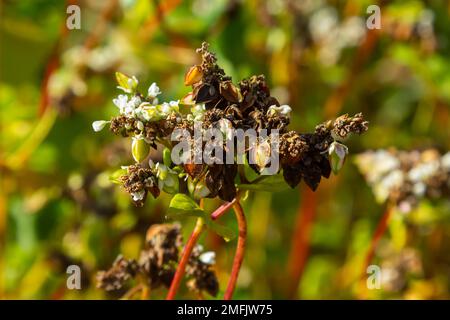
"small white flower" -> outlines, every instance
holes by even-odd
[[[171,111],[171,107],[169,103],[164,102],[161,106],[160,108],[161,112],[162,113],[166,115],[170,113]]]
[[[171,108],[172,111],[178,112],[179,110],[179,100],[175,101],[170,101],[169,104]]]
[[[109,121],[99,120],[98,121],[94,121],[92,124],[93,130],[96,132],[98,132],[102,130]]]
[[[270,106],[267,112],[267,115],[280,115],[286,117],[290,117],[290,114],[292,110],[290,106],[288,105],[283,105],[279,106],[273,105],[271,106]]]
[[[140,119],[140,120],[145,122],[150,121],[151,117],[151,116],[148,111],[149,106],[155,108],[152,106],[150,106],[150,104],[146,102],[143,102],[145,103],[142,103],[134,110],[134,114],[136,118]]]
[[[140,201],[144,199],[145,194],[145,190],[140,190],[142,191],[131,193],[131,194],[133,201]]]
[[[204,263],[210,265],[214,265],[215,263],[215,256],[216,258],[215,252],[210,251],[202,253],[199,257],[199,260]]]
[[[133,77],[128,80],[128,84],[130,88],[136,88],[139,82],[137,78],[135,76],[131,76]]]
[[[129,100],[128,104],[129,106],[135,109],[136,108],[141,104],[141,100],[139,96],[134,96]]]
[[[113,103],[119,108],[119,112],[122,114],[127,107],[128,103],[128,96],[126,95],[119,95],[117,98],[113,99]]]
[[[156,98],[158,95],[162,93],[160,90],[160,89],[155,82],[153,82],[148,89],[148,97],[152,98]]]

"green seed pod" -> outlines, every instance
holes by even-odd
[[[171,154],[171,150],[167,148],[164,148],[163,153],[163,162],[165,166],[170,167],[172,165]]]
[[[336,176],[342,167],[346,159],[348,152],[348,148],[344,145],[335,141],[330,145],[330,146],[328,151],[330,164],[333,172]]]
[[[144,160],[147,156],[149,152],[150,148],[143,138],[139,138],[133,137],[132,142],[132,154],[135,161],[139,163],[140,162]]]

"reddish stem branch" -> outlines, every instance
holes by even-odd
[[[238,224],[239,233],[237,247],[234,259],[231,273],[229,281],[224,296],[224,300],[231,300],[235,288],[239,273],[244,257],[246,242],[247,228],[247,224],[244,212],[238,200],[235,198],[233,206],[236,216]]]
[[[371,241],[370,246],[366,254],[364,262],[362,275],[366,275],[366,272],[367,268],[370,264],[374,256],[376,247],[379,241],[385,232],[387,228],[388,224],[389,221],[393,211],[392,206],[388,205],[384,213],[379,222],[375,232]]]
[[[182,256],[179,263],[167,295],[166,300],[173,300],[175,297],[185,272],[186,266],[188,262],[192,252],[201,234],[204,229],[204,222],[202,218],[198,218],[196,225],[190,237],[187,242],[182,254]]]
[[[196,225],[184,249],[178,266],[167,295],[166,300],[173,300],[175,297],[182,279],[184,275],[187,263],[192,252],[201,234],[204,229],[204,222],[202,218],[198,218]],[[220,217],[232,207],[236,202],[238,198],[237,197],[232,201],[226,203],[222,205],[211,214],[211,219],[216,219]]]
[[[309,252],[310,236],[316,210],[317,202],[317,193],[306,187],[301,188],[301,199],[302,203],[298,211],[294,233],[292,239],[291,249],[289,257],[288,268],[289,281],[288,288],[288,297],[294,300],[297,296],[297,291],[306,263]]]
[[[237,197],[230,202],[227,202],[222,205],[212,213],[210,217],[211,217],[212,220],[215,220],[219,218],[224,214],[238,201],[238,197]]]

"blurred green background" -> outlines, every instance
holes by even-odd
[[[130,163],[129,142],[104,132],[93,134],[91,121],[110,118],[117,110],[111,101],[119,93],[115,88],[114,72],[118,70],[138,77],[144,90],[155,80],[163,91],[163,100],[177,100],[190,90],[183,85],[184,73],[198,58],[194,49],[207,40],[224,70],[236,81],[254,74],[265,74],[276,97],[293,108],[291,128],[305,132],[312,131],[317,123],[341,114],[363,112],[370,124],[369,132],[360,137],[351,137],[347,142],[351,155],[370,149],[394,147],[405,149],[435,147],[442,151],[450,150],[450,4],[446,1],[383,1],[267,0],[231,1],[221,0],[21,1],[3,0],[1,4],[0,35],[1,184],[0,195],[0,298],[19,299],[93,299],[118,298],[95,288],[95,272],[109,266],[119,252],[134,258],[139,252],[148,226],[166,221],[165,214],[170,198],[166,195],[157,200],[149,199],[143,208],[135,208],[125,192],[109,182],[108,175],[119,166]],[[298,189],[275,193],[254,193],[243,203],[249,224],[248,248],[234,298],[262,299],[301,298],[305,299],[356,298],[450,299],[450,199],[435,203],[423,203],[409,215],[395,215],[376,252],[373,263],[390,266],[390,276],[384,279],[382,289],[361,292],[358,282],[364,256],[378,222],[385,208],[376,202],[370,189],[350,159],[339,175],[323,181],[315,195],[302,186]],[[214,234],[206,233],[200,240],[206,249],[217,252],[217,270],[222,292],[228,279],[236,242],[226,243]],[[82,290],[68,290],[66,269],[69,264],[81,265],[83,277]],[[66,7],[75,3],[81,8],[81,30],[66,29]],[[366,29],[367,7],[377,3],[381,8],[381,30]],[[182,221],[185,240],[193,227],[194,220]],[[403,255],[415,260],[413,269],[401,265]],[[222,219],[230,227],[236,227],[234,216],[230,214]],[[206,208],[211,211],[220,204],[217,200],[206,200]],[[152,292],[152,299],[164,298],[165,290]],[[182,287],[179,297],[195,298]]]

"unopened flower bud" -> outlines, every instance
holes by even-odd
[[[336,176],[342,167],[346,159],[348,152],[348,148],[344,145],[335,141],[330,145],[328,151],[330,164],[333,172]]]
[[[271,148],[269,143],[268,140],[257,143],[253,149],[251,161],[254,164],[260,169],[260,171],[266,167],[266,166],[270,161],[271,152]]]
[[[98,121],[94,121],[92,124],[93,130],[96,132],[98,132],[102,130],[109,121],[99,120]]]
[[[127,93],[132,93],[136,90],[138,83],[138,79],[134,76],[130,77],[120,72],[116,72],[116,79],[119,85],[118,88],[122,90]]]

